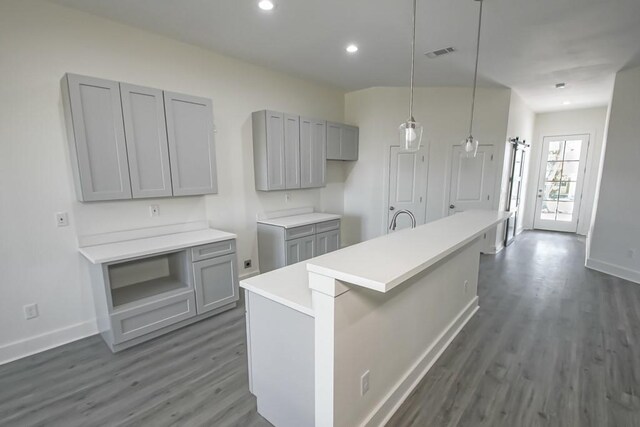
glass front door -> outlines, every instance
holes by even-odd
[[[588,135],[573,135],[575,136],[549,137],[544,138],[542,158],[539,179],[534,227],[538,229],[571,232],[576,232],[579,216],[585,165],[589,139]]]

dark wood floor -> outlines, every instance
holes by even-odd
[[[640,426],[640,286],[584,269],[584,240],[568,234],[526,232],[514,244],[497,256],[483,256],[479,289],[481,307],[390,422],[388,426]],[[31,426],[177,425],[188,426],[269,426],[255,411],[255,398],[248,393],[243,311],[239,308],[115,355],[111,354],[98,337],[92,337],[0,367],[0,425]]]

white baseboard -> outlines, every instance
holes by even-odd
[[[374,409],[363,424],[365,426],[383,426],[387,424],[392,416],[400,407],[428,372],[433,365],[479,308],[477,295],[458,315],[438,337],[433,343],[425,352],[419,360],[397,384],[381,403]]]
[[[588,268],[626,280],[636,283],[640,284],[640,272],[603,261],[592,258],[587,258],[585,265]]]
[[[88,321],[69,326],[52,331],[32,337],[10,343],[0,346],[0,365],[7,363],[47,350],[87,337],[97,334],[98,332],[95,320]]]
[[[502,251],[504,249],[504,245],[503,244],[497,247],[495,246],[491,246],[488,250],[481,252],[485,254],[495,255]]]

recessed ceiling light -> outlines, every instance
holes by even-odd
[[[275,6],[272,0],[260,0],[258,3],[258,7],[263,10],[265,11],[269,11],[273,10]]]
[[[351,44],[346,47],[346,51],[349,53],[356,53],[358,50],[358,46],[354,44]]]
[[[571,103],[571,101],[565,101],[564,100],[563,105],[570,105]]]
[[[564,89],[566,86],[566,84],[564,83],[558,83],[554,86],[558,89]]]

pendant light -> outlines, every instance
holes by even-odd
[[[478,67],[479,57],[480,41],[482,17],[483,0],[474,0],[480,2],[477,37],[476,54],[474,77],[472,97],[469,131],[469,135],[463,143],[463,147],[467,157],[476,157],[479,143],[478,140],[473,137],[473,125],[475,104],[477,85]]]
[[[409,119],[398,127],[398,134],[401,151],[410,152],[415,152],[419,150],[423,131],[423,127],[415,121],[412,110],[413,108],[414,81],[415,53],[416,25],[416,16],[417,0],[413,0],[413,23],[412,44],[411,65],[410,88]]]

